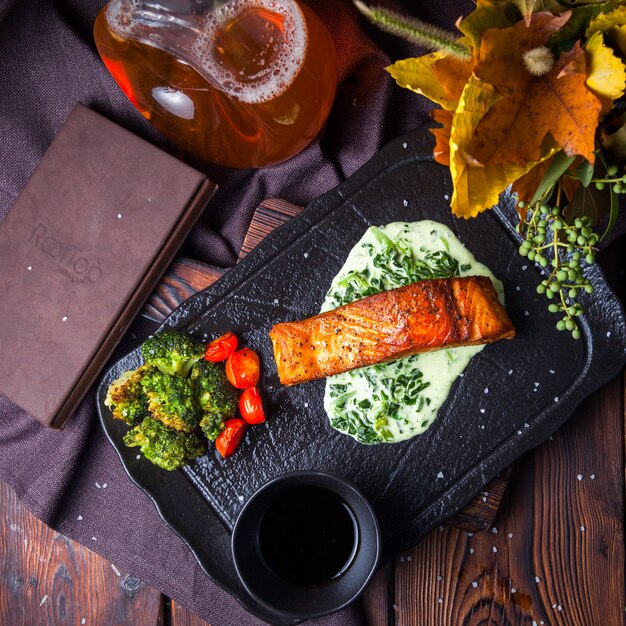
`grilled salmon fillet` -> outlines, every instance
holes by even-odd
[[[496,292],[489,278],[484,276],[469,276],[458,278],[426,280],[373,295],[301,321],[280,323],[273,326],[270,333],[280,380],[283,385],[292,385],[333,375],[357,368],[414,354],[444,348],[488,343],[501,339],[510,339],[516,334],[513,324],[498,300]]]

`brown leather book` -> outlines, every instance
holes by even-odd
[[[0,226],[0,392],[43,424],[60,429],[98,375],[106,361],[158,281],[216,188],[204,175],[82,105],[77,104]]]

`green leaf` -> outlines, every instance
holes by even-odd
[[[576,7],[574,2],[570,4],[573,8],[571,17],[563,27],[548,40],[548,47],[555,49],[561,44],[569,41],[573,42],[583,37],[592,19],[602,13],[608,12],[619,6],[622,0],[608,0],[610,1],[588,4],[582,4]]]
[[[576,157],[577,155],[569,156],[563,151],[559,151],[554,157],[542,181],[538,187],[534,195],[529,204],[532,206],[541,199],[548,190],[553,187],[557,180],[565,173]]]
[[[593,177],[594,169],[594,165],[585,159],[576,169],[575,172],[583,187],[588,187]]]
[[[591,221],[592,225],[597,223],[607,212],[611,203],[609,186],[601,190],[597,190],[594,186],[585,188],[581,186],[576,191],[569,205],[564,209],[563,214],[568,223],[572,223],[578,217],[588,216]]]
[[[559,0],[559,4],[565,7],[581,7],[602,4],[606,3],[606,0]]]
[[[536,0],[534,7],[535,12],[545,11],[549,11],[555,15],[560,13],[571,8],[571,3],[566,0]],[[607,1],[605,0],[601,0],[602,2]]]

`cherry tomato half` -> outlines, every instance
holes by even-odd
[[[256,386],[259,380],[260,370],[259,358],[255,351],[248,348],[244,348],[235,352],[228,357],[225,368],[226,375],[230,383],[237,389],[244,389]]]
[[[252,387],[244,390],[241,395],[239,401],[239,408],[242,418],[249,424],[257,424],[265,422],[265,414],[261,395],[257,387]]]
[[[215,442],[216,448],[223,458],[227,458],[235,452],[245,433],[246,425],[242,419],[234,418],[226,421],[224,429],[217,438]]]
[[[238,344],[238,338],[233,332],[229,331],[209,343],[206,348],[204,358],[210,362],[220,362],[225,360],[236,351]]]

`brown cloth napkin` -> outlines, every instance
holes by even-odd
[[[160,519],[152,502],[129,480],[97,421],[93,389],[61,432],[48,430],[7,400],[0,396],[0,477],[15,489],[21,501],[41,520],[133,573],[217,626],[237,626],[263,623],[245,612],[234,599],[209,580],[185,544]],[[302,153],[283,164],[260,170],[233,170],[209,165],[190,158],[189,162],[221,186],[186,243],[184,254],[223,267],[233,265],[255,207],[266,197],[281,197],[302,205],[341,182],[375,154],[386,142],[428,120],[426,100],[395,86],[383,68],[393,60],[423,52],[366,25],[347,0],[319,0],[309,2],[329,27],[336,46],[340,83],[334,108],[323,134]],[[77,100],[164,149],[179,154],[129,103],[99,60],[90,31],[103,0],[0,0],[0,220],[4,216]],[[471,1],[410,3],[383,3],[452,29],[456,18],[472,9]],[[138,345],[155,327],[139,318],[114,356],[115,360]],[[360,614],[358,605],[331,616],[308,623],[332,626],[359,624]]]

